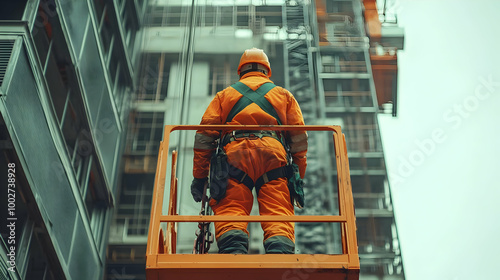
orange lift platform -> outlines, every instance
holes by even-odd
[[[160,145],[153,197],[146,256],[146,276],[148,280],[170,279],[175,280],[208,279],[236,279],[241,280],[292,279],[336,280],[341,279],[358,280],[360,267],[357,244],[355,218],[345,137],[342,133],[340,126],[298,126],[284,125],[280,126],[193,125],[166,125],[164,131],[164,138]],[[287,131],[291,130],[310,131],[328,131],[332,133],[336,163],[337,175],[339,215],[305,216],[232,216],[178,215],[177,191],[178,185],[176,174],[177,152],[172,152],[170,187],[170,197],[167,215],[163,214],[162,209],[165,187],[169,149],[169,140],[171,132],[179,130],[216,130],[224,133],[236,130],[272,130]],[[247,222],[275,222],[284,221],[289,222],[340,223],[340,228],[342,247],[342,254],[189,254],[176,254],[177,230],[177,223],[184,222],[199,223],[218,222],[222,221]]]

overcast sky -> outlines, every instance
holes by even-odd
[[[398,117],[383,116],[379,118],[390,181],[406,276],[408,280],[434,279],[445,280],[478,279],[499,279],[500,245],[500,109],[500,0],[398,0],[399,25],[405,28],[405,49],[399,52],[399,97]]]

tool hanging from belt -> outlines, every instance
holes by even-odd
[[[210,230],[210,222],[200,222],[196,231],[196,238],[194,242],[193,250],[193,254],[207,254],[210,248],[210,247],[214,240],[214,238]],[[207,206],[208,202],[210,198],[206,195],[207,191],[208,183],[205,183],[203,192],[203,196],[202,198],[200,215],[211,215],[211,208]]]

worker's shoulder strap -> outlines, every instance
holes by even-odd
[[[264,96],[272,89],[276,86],[269,82],[262,85],[255,91],[240,81],[232,85],[233,88],[243,95],[233,107],[226,118],[226,122],[230,122],[236,115],[250,104],[255,103],[263,110],[267,113],[274,117],[277,121],[280,126],[282,123],[275,109]]]

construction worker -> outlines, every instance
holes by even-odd
[[[250,214],[253,203],[252,187],[255,185],[261,215],[279,215],[290,216],[294,215],[294,207],[291,201],[286,176],[278,175],[263,181],[264,174],[269,175],[272,170],[278,170],[287,164],[287,153],[280,137],[282,136],[290,148],[294,164],[298,166],[300,177],[304,177],[306,168],[307,136],[306,131],[288,131],[281,136],[279,132],[268,130],[254,131],[236,131],[221,136],[217,131],[198,131],[195,137],[194,152],[194,166],[193,171],[194,179],[191,186],[191,191],[195,201],[201,201],[205,182],[209,173],[209,163],[218,138],[222,141],[229,165],[239,171],[241,176],[229,176],[224,198],[217,200],[212,198],[209,203],[216,215],[244,216]],[[274,85],[270,79],[272,71],[267,55],[260,49],[253,48],[245,51],[241,57],[237,71],[240,77],[239,82],[217,93],[202,117],[201,125],[216,125],[220,124],[239,125],[304,125],[302,113],[296,100],[288,90]],[[247,222],[216,222],[215,227],[215,234],[220,253],[244,254],[248,252],[248,239]],[[293,254],[295,250],[294,223],[286,222],[261,222],[264,233],[264,248],[266,253],[285,254]],[[245,107],[235,108],[243,97],[242,91],[259,92],[259,87],[262,94],[272,107],[265,110],[259,105],[253,102]],[[274,115],[267,112],[275,109]]]

